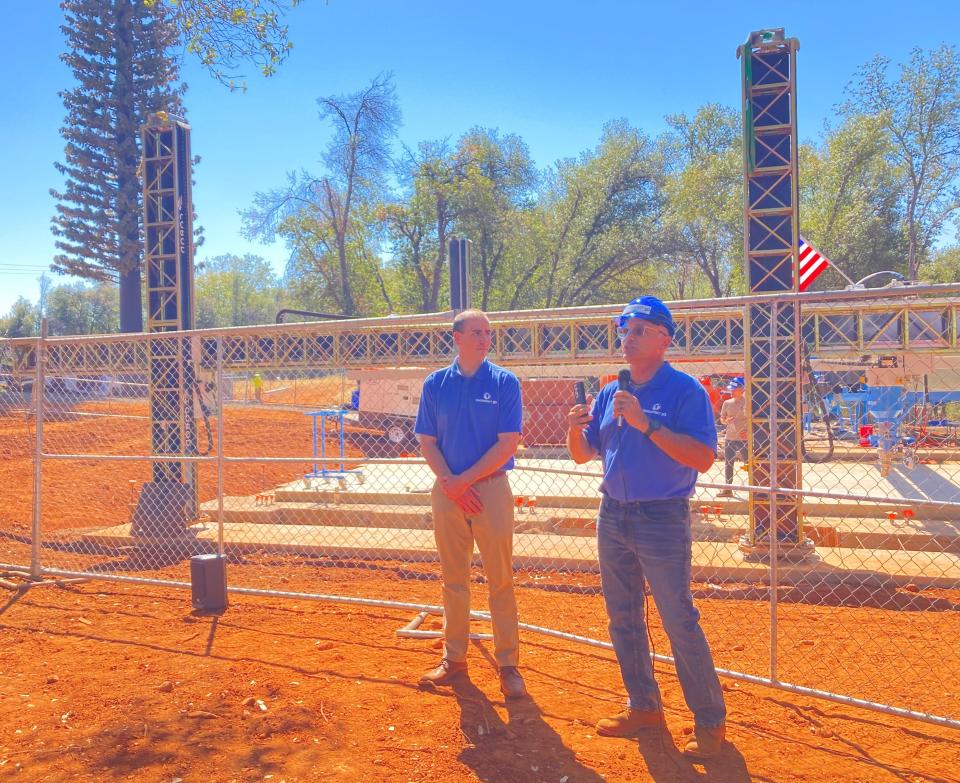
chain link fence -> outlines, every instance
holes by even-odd
[[[0,438],[8,500],[0,514],[0,569],[189,585],[189,556],[217,551],[228,555],[230,589],[294,596],[394,602],[411,610],[407,634],[438,638],[440,586],[429,499],[434,477],[419,455],[413,425],[423,379],[438,365],[409,350],[402,360],[377,366],[368,357],[426,339],[453,356],[449,339],[386,321],[285,347],[267,328],[242,348],[236,331],[0,342]],[[960,358],[955,349],[954,307],[960,300],[938,305],[939,317],[876,313],[804,321],[803,444],[804,535],[816,544],[814,556],[798,563],[750,558],[739,547],[750,528],[749,497],[754,491],[744,454],[732,455],[732,481],[726,482],[723,451],[692,497],[693,589],[718,666],[729,676],[960,727],[955,671],[960,670]],[[528,331],[497,315],[494,360],[521,376],[525,430],[510,481],[515,498],[514,564],[521,623],[602,646],[608,640],[596,558],[599,462],[576,466],[565,452],[566,417],[579,380],[594,394],[617,373],[618,364],[601,321],[560,328],[546,321]],[[730,326],[729,303],[718,302],[687,323],[674,353],[675,365],[699,378],[718,407],[732,378],[743,374],[742,333]],[[483,573],[477,560],[475,609],[484,610]],[[657,654],[669,649],[657,622],[652,629]],[[545,343],[578,356],[552,362]],[[864,354],[864,324],[878,332]],[[339,339],[345,360],[337,364],[331,345]],[[476,633],[490,632],[480,611]],[[903,332],[918,331],[905,351]],[[284,335],[313,327],[285,325]]]

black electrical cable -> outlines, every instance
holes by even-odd
[[[207,447],[205,451],[198,451],[199,456],[207,456],[212,452],[214,444],[213,441],[210,406],[206,405],[199,380],[194,380],[194,390],[201,412],[207,437]]]
[[[669,759],[684,778],[689,779],[690,768],[685,767],[668,751],[664,735],[670,731],[666,723],[660,687],[656,680],[656,649],[651,631],[646,579],[644,580],[643,591],[644,613],[644,619],[651,656],[651,676],[654,682],[657,701],[657,707],[660,717],[660,724],[658,734],[662,753]],[[675,744],[672,749],[677,750]]]
[[[827,451],[822,454],[813,454],[807,451],[805,439],[801,435],[801,455],[804,462],[816,464],[829,462],[833,458],[835,447],[835,438],[832,425],[830,411],[825,400],[820,392],[817,380],[813,370],[808,349],[804,346],[802,350],[802,368],[808,379],[809,405],[812,424],[818,409],[820,413],[820,418],[826,430],[827,442]]]

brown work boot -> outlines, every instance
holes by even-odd
[[[644,710],[628,708],[614,717],[602,718],[595,727],[598,735],[610,737],[631,737],[635,736],[645,729],[658,727],[664,724],[664,718],[661,710]]]
[[[522,698],[527,694],[524,681],[517,668],[513,666],[506,666],[499,669],[500,688],[505,698],[510,699]]]
[[[725,726],[713,727],[707,727],[695,725],[693,734],[686,744],[683,751],[685,755],[695,758],[711,758],[716,756],[720,753],[725,737]]]
[[[420,685],[446,686],[454,682],[457,678],[466,674],[468,664],[464,661],[452,661],[444,657],[440,662],[438,666],[422,675],[419,681]]]

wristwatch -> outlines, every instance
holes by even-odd
[[[660,430],[663,426],[662,422],[656,418],[648,418],[649,425],[647,429],[641,431],[645,436],[650,437],[655,431]]]

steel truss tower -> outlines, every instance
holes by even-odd
[[[796,110],[796,56],[799,40],[785,38],[783,28],[753,32],[736,53],[741,60],[744,138],[744,234],[746,277],[750,294],[798,292],[798,176]],[[748,305],[745,312],[746,386],[749,421],[749,460],[751,485],[802,489],[800,311],[796,301],[774,301],[768,303]],[[749,500],[750,527],[742,542],[742,549],[749,554],[779,556],[803,556],[813,549],[802,533],[802,498],[778,493],[754,493]]]
[[[147,331],[152,334],[190,330],[194,325],[194,288],[190,136],[190,126],[182,119],[160,112],[151,116],[142,130],[142,162],[147,318]],[[186,335],[149,340],[147,354],[152,454],[159,456],[192,456],[197,454],[196,420],[193,414],[193,397],[197,384],[194,339]],[[195,462],[160,461],[152,463],[152,481],[144,485],[133,519],[133,533],[153,537],[182,536],[187,523],[195,517],[198,505]]]

